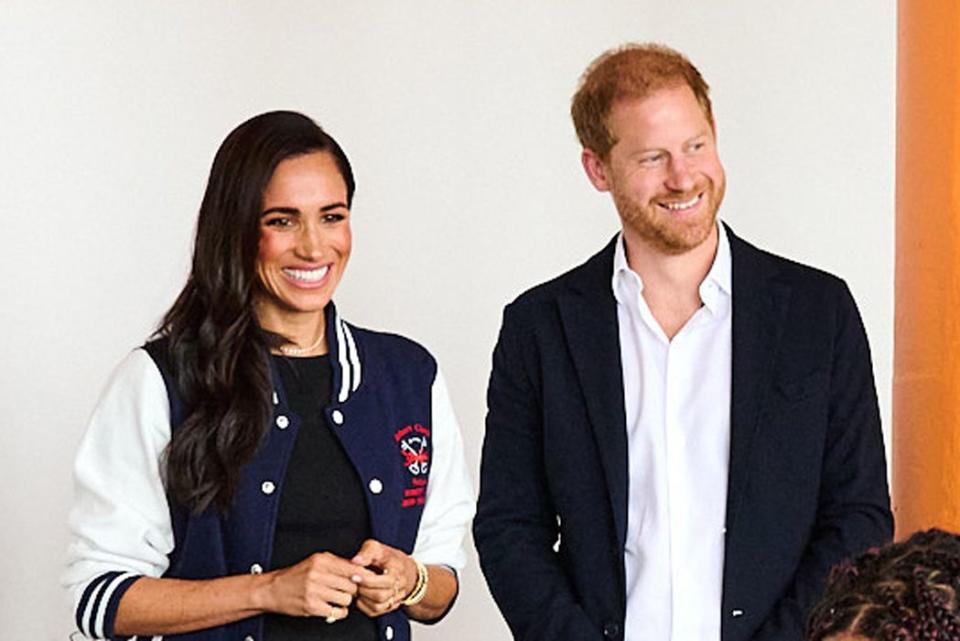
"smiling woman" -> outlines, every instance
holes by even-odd
[[[355,185],[350,163],[338,143],[306,116],[290,112],[270,112],[243,123],[228,136],[217,153],[200,210],[190,278],[151,342],[131,353],[114,374],[90,422],[75,461],[76,501],[69,520],[73,538],[64,581],[74,596],[77,627],[89,638],[125,638],[133,635],[196,640],[409,639],[409,618],[432,623],[445,615],[458,591],[457,571],[466,561],[461,541],[473,513],[472,492],[463,459],[462,442],[443,379],[431,354],[410,340],[357,328],[341,319],[332,301],[351,251],[350,211]]]
[[[321,151],[290,158],[279,163],[264,193],[258,256],[256,266],[262,293],[257,299],[257,314],[262,326],[292,341],[279,347],[287,355],[307,355],[321,348],[324,336],[321,310],[328,304],[345,268],[351,249],[351,235],[346,184],[332,155]]]

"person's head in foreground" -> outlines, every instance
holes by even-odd
[[[960,641],[960,604],[957,599],[960,588],[960,535],[933,529],[916,533],[908,539],[867,553],[852,563],[848,562],[834,568],[824,596],[812,612],[808,627],[808,641]]]

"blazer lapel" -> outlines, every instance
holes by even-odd
[[[561,319],[566,340],[586,403],[587,411],[598,447],[612,505],[619,543],[623,548],[626,532],[628,489],[627,444],[621,360],[616,302],[611,287],[615,238],[606,248],[581,267],[571,285],[558,299]]]
[[[751,472],[750,454],[759,428],[759,413],[770,388],[778,345],[784,327],[790,291],[788,286],[773,279],[774,269],[759,250],[735,236],[728,228],[731,250],[733,278],[731,429],[727,507],[727,528],[732,529],[740,512],[741,501]]]

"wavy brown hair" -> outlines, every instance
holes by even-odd
[[[579,141],[583,147],[591,150],[605,161],[616,142],[608,126],[608,118],[613,105],[620,100],[642,99],[657,91],[684,85],[690,86],[711,127],[714,122],[708,86],[698,70],[683,54],[663,45],[651,43],[628,43],[603,53],[590,64],[582,76],[571,104],[571,114]]]
[[[264,436],[270,416],[272,387],[269,369],[269,350],[280,338],[261,329],[255,313],[254,298],[259,284],[255,269],[258,252],[263,194],[278,164],[288,158],[319,151],[331,153],[346,184],[348,207],[352,202],[355,185],[350,163],[338,143],[307,116],[289,111],[273,111],[256,116],[239,125],[225,138],[214,158],[198,217],[191,272],[182,291],[163,319],[155,336],[165,339],[166,354],[183,402],[185,420],[175,428],[162,465],[168,493],[175,502],[197,513],[215,505],[225,512],[231,503],[238,483],[240,468],[252,458]]]
[[[824,641],[839,634],[879,641],[960,641],[960,536],[940,530],[933,529],[915,534],[905,541],[869,552],[852,563],[848,562],[836,567],[832,572],[825,595],[811,613],[808,628],[808,641]]]

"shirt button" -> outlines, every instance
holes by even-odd
[[[383,484],[381,480],[377,478],[373,478],[368,485],[370,491],[374,494],[380,494],[383,489]]]
[[[386,641],[392,641],[394,635],[394,631],[391,625],[387,625],[384,630],[384,634]]]
[[[283,415],[279,415],[276,419],[275,423],[276,423],[277,427],[282,430],[287,428],[289,424],[289,420],[287,416]]]
[[[617,623],[613,622],[606,622],[603,627],[603,636],[608,639],[619,639],[620,633],[620,627]]]
[[[272,401],[274,405],[277,405],[279,402],[278,394],[275,390],[272,395]],[[247,638],[251,640],[249,641],[253,641],[252,636]]]
[[[344,417],[343,413],[339,410],[333,410],[331,413],[331,417],[334,423],[338,425],[342,425],[344,421]]]
[[[262,566],[257,563],[255,563],[250,566],[250,573],[256,575],[262,574],[263,570]]]
[[[261,490],[264,494],[269,495],[275,491],[276,487],[274,483],[270,481],[264,481],[261,485]]]

